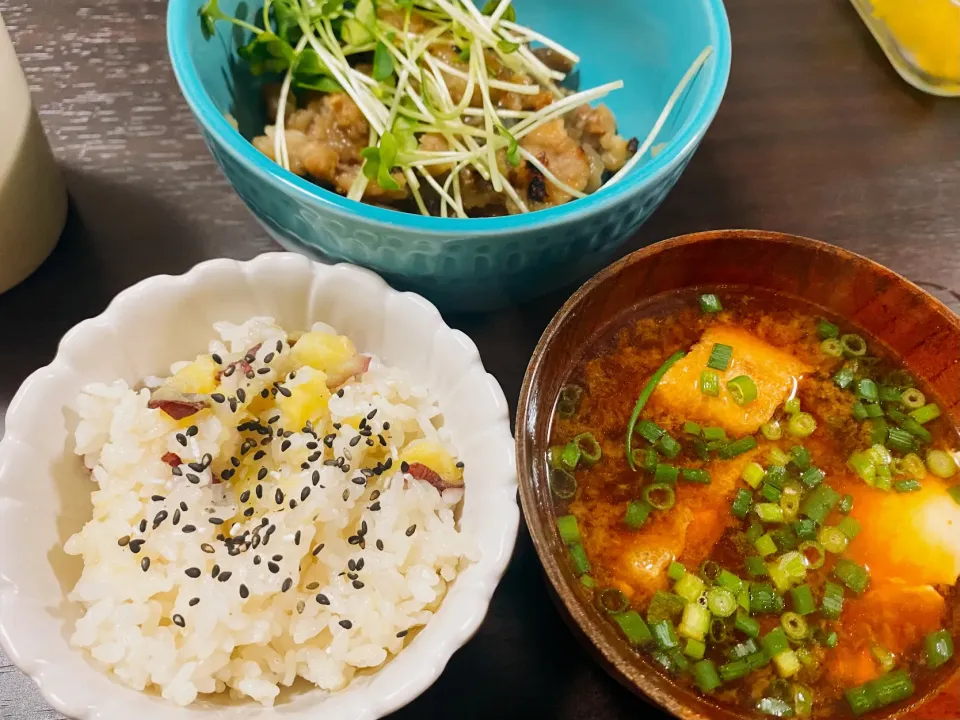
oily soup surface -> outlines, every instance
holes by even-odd
[[[858,331],[837,318],[834,345],[824,348],[818,311],[798,301],[771,295],[754,296],[719,289],[723,312],[704,313],[695,293],[662,298],[623,319],[588,351],[567,382],[583,389],[573,414],[561,398],[551,433],[550,465],[563,467],[561,449],[582,433],[593,434],[602,456],[593,464],[581,459],[571,471],[578,486],[573,498],[555,498],[561,524],[576,519],[577,543],[564,536],[574,553],[583,551],[590,570],[572,561],[584,582],[585,599],[622,612],[611,616],[636,645],[682,682],[704,687],[694,668],[704,658],[718,671],[718,686],[710,691],[719,701],[782,716],[848,716],[854,711],[844,692],[859,687],[874,707],[921,696],[954,667],[955,659],[928,660],[928,637],[955,642],[958,622],[957,579],[960,568],[960,474],[948,452],[934,458],[952,463],[937,476],[922,461],[930,450],[956,451],[958,434],[945,416],[909,424],[911,409],[893,395],[916,383],[874,342],[862,357],[835,356],[842,335]],[[639,395],[657,369],[677,350],[686,354],[665,373],[641,413],[632,439],[636,471],[627,462],[625,443],[629,418]],[[757,397],[739,405],[727,385],[743,374],[750,378]],[[708,366],[717,343],[733,348],[724,370]],[[797,402],[816,424],[812,434],[784,408]],[[703,371],[717,374],[718,395],[703,394]],[[647,623],[634,638],[627,629],[631,610]],[[874,460],[861,475],[850,456]],[[845,389],[834,378],[844,368],[853,376]],[[869,379],[886,394],[874,402]],[[937,402],[921,385],[923,405]],[[848,576],[851,566],[866,572],[862,578]],[[739,440],[742,453],[722,449]],[[917,388],[902,397],[916,404]],[[664,431],[678,446],[657,439]],[[684,612],[691,601],[704,609]]]

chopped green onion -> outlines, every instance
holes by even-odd
[[[744,468],[741,474],[741,478],[751,487],[756,489],[764,478],[765,473],[761,465],[755,462],[749,462]]]
[[[707,593],[708,610],[717,617],[728,617],[734,614],[737,608],[737,601],[734,593],[727,589],[722,587],[713,587]]]
[[[730,591],[735,594],[739,593],[743,586],[743,580],[736,575],[730,572],[725,569],[721,569],[715,580],[715,584]]]
[[[722,448],[718,452],[719,459],[730,459],[751,450],[755,449],[757,445],[756,440],[753,436],[746,436],[731,443]]]
[[[801,471],[808,469],[811,465],[812,457],[809,451],[802,446],[798,445],[791,447],[790,452],[793,464]]]
[[[692,638],[688,639],[683,651],[684,655],[695,660],[700,660],[703,658],[706,651],[706,644],[703,642]]]
[[[580,543],[575,543],[569,547],[569,553],[575,569],[578,575],[582,575],[590,572],[591,567],[585,551],[583,547]]]
[[[750,492],[742,488],[738,489],[733,503],[731,507],[731,511],[733,515],[741,519],[745,519],[753,504],[752,496]]]
[[[687,573],[676,582],[673,589],[675,594],[691,603],[695,603],[706,588],[705,582],[697,575],[691,573]]]
[[[931,442],[932,438],[931,433],[912,417],[906,417],[900,424],[901,427],[922,442],[927,443]]]
[[[849,588],[858,594],[862,593],[868,585],[870,579],[869,572],[863,567],[851,560],[841,557],[837,562],[833,570],[833,575],[840,580]]]
[[[855,420],[860,421],[867,419],[868,415],[867,409],[865,405],[859,401],[855,401],[852,406],[852,414]]]
[[[787,400],[784,404],[784,411],[788,414],[792,416],[799,412],[800,412],[801,407],[799,398],[794,397]]]
[[[581,576],[580,581],[583,586],[589,589],[594,589],[596,584],[595,581],[589,574],[584,574],[586,575]]]
[[[626,610],[629,604],[629,602],[623,592],[616,588],[609,587],[602,590],[596,596],[598,605],[601,609],[610,614],[617,614]]]
[[[614,620],[618,625],[630,644],[637,646],[641,645],[645,645],[651,642],[653,638],[649,628],[640,615],[635,610],[630,610],[614,616]]]
[[[903,480],[893,483],[893,489],[899,493],[903,493],[919,491],[921,488],[921,484],[918,480],[912,479],[906,479],[908,480]]]
[[[652,444],[656,443],[664,434],[664,430],[651,420],[645,419],[638,422],[635,428],[634,432],[639,435]]]
[[[759,503],[754,506],[753,510],[764,524],[779,523],[784,522],[784,515],[783,510],[779,505],[772,503]]]
[[[678,455],[682,449],[680,445],[673,437],[664,432],[657,444],[657,446],[666,457],[672,459]]]
[[[816,570],[823,566],[826,558],[825,549],[819,542],[806,540],[798,545],[798,550],[803,558],[806,567],[811,570]]]
[[[650,626],[651,633],[658,647],[663,650],[667,650],[679,646],[679,639],[673,624],[669,619],[664,619]]]
[[[932,474],[938,477],[946,479],[951,477],[957,472],[957,464],[951,454],[941,450],[932,450],[927,453],[926,460],[927,467]]]
[[[776,697],[763,697],[757,704],[757,710],[767,715],[780,718],[792,717],[793,711],[789,704],[784,700]]]
[[[865,401],[874,403],[879,401],[879,392],[877,384],[871,379],[867,378],[863,378],[857,382],[856,396]]]
[[[574,476],[567,471],[561,468],[552,468],[549,474],[551,490],[556,497],[562,500],[568,500],[573,498],[576,494],[578,485]]]
[[[762,647],[771,658],[789,649],[789,641],[787,636],[782,628],[776,627],[761,638],[760,642]]]
[[[714,663],[710,660],[701,660],[693,665],[693,674],[695,683],[701,692],[709,693],[717,689],[721,685],[721,681]]]
[[[816,420],[811,414],[804,412],[799,412],[792,416],[788,422],[787,429],[788,433],[794,437],[807,437],[813,433],[817,426]]]
[[[733,400],[737,405],[744,406],[754,401],[757,396],[757,387],[753,380],[747,375],[740,375],[727,382],[727,389],[730,393]]]
[[[868,683],[857,687],[850,688],[844,691],[845,697],[853,713],[858,716],[869,712],[876,707],[876,699]]]
[[[646,521],[652,509],[646,502],[640,501],[631,501],[627,506],[624,521],[626,525],[632,529],[639,529]]]
[[[836,527],[823,527],[818,534],[818,540],[829,553],[836,554],[840,554],[845,551],[849,541],[846,535]]]
[[[592,433],[586,432],[578,435],[573,438],[572,443],[576,445],[580,452],[580,460],[582,464],[588,467],[593,465],[601,459],[602,453],[601,447]]]
[[[801,504],[801,513],[818,523],[822,523],[839,501],[841,496],[827,484],[821,484],[806,497]]]
[[[854,334],[845,334],[840,337],[840,341],[843,347],[844,354],[850,357],[860,357],[866,355],[867,347],[865,340],[861,336]]]
[[[793,695],[793,709],[797,716],[802,717],[808,717],[812,715],[814,702],[814,693],[809,687],[795,683],[792,687]],[[801,654],[801,650],[795,651],[802,664],[804,660]]]
[[[576,516],[572,515],[558,516],[556,523],[562,540],[568,545],[579,542],[581,538]]]
[[[680,563],[673,561],[668,568],[667,574],[669,579],[676,581],[684,577],[687,573],[686,568]]]
[[[791,648],[778,654],[772,658],[781,677],[788,678],[797,674],[800,670],[801,666],[796,654]],[[780,703],[776,707],[780,717],[783,717],[783,710],[792,711],[789,705],[782,700],[776,699],[776,703]],[[762,704],[767,701],[775,700],[772,698],[766,698],[760,703]]]
[[[647,623],[653,624],[662,620],[678,618],[686,604],[684,599],[674,594],[659,590],[654,593],[647,610]]]
[[[719,299],[715,294],[704,294],[699,297],[699,303],[703,312],[708,313],[717,313],[722,311],[723,309]]]
[[[836,325],[824,319],[819,319],[817,323],[817,332],[820,339],[829,339],[838,337],[839,333],[839,327]]]
[[[896,403],[901,401],[901,392],[898,388],[884,385],[879,387],[879,402],[891,402]]]
[[[876,477],[874,487],[878,490],[888,491],[891,490],[892,484],[892,476],[889,467],[885,466],[880,466],[876,468]]]
[[[760,626],[758,622],[742,612],[738,612],[736,617],[734,626],[738,631],[742,632],[751,638],[756,638],[759,636]]]
[[[727,438],[725,430],[721,427],[708,426],[703,428],[703,436],[706,441],[725,441]]]
[[[925,638],[924,643],[927,666],[931,669],[935,669],[940,667],[950,660],[954,654],[954,644],[953,639],[946,629],[928,634]]]
[[[712,348],[710,356],[707,363],[707,367],[721,372],[727,370],[732,356],[733,347],[719,343],[715,343]]]
[[[915,686],[907,670],[900,669],[883,675],[863,685],[845,690],[845,696],[854,714],[861,715],[866,713],[909,698],[914,692]]]
[[[815,488],[823,481],[825,474],[821,469],[814,467],[810,467],[800,475],[800,479],[803,484],[810,488]]]
[[[816,606],[810,585],[804,584],[791,589],[791,598],[794,612],[800,615],[806,615],[815,611]]]
[[[791,527],[781,527],[771,532],[771,533],[780,551],[795,550],[798,546],[799,540]]]
[[[746,530],[745,535],[746,539],[750,542],[753,543],[763,535],[765,531],[762,525],[758,521],[755,523],[751,523],[750,527]]]
[[[782,429],[780,423],[774,420],[772,420],[761,425],[760,430],[765,439],[773,441],[780,439],[782,436]]]
[[[766,565],[760,557],[754,556],[747,556],[744,561],[746,570],[751,577],[764,577],[769,575]]]
[[[820,347],[821,351],[828,356],[833,357],[841,357],[843,353],[843,347],[840,341],[835,338],[829,338],[822,341]]]
[[[833,378],[834,383],[841,389],[845,389],[852,383],[855,378],[855,371],[846,365],[836,372]]]
[[[882,418],[876,418],[871,421],[870,442],[874,445],[883,445],[887,442],[888,428],[886,421]]]
[[[575,443],[571,442],[566,445],[561,452],[560,459],[561,466],[565,469],[571,472],[575,470],[580,460],[581,454],[580,448]]]
[[[633,450],[635,465],[651,473],[655,472],[656,467],[659,461],[659,456],[655,449],[651,449],[643,451],[637,450]],[[642,453],[643,453],[642,457],[638,457],[637,453]]]
[[[705,370],[701,372],[699,385],[701,393],[706,396],[715,397],[719,396],[720,389],[719,376],[717,373],[711,370]]]
[[[816,536],[816,522],[808,518],[803,518],[794,523],[794,529],[799,539],[804,540],[813,540]]]
[[[852,540],[861,532],[861,526],[858,520],[852,517],[845,517],[840,521],[836,527],[850,540]]]
[[[719,672],[720,676],[724,682],[730,682],[746,676],[750,671],[750,667],[745,657],[737,660],[724,664],[719,667]]]
[[[711,484],[711,477],[709,472],[703,469],[686,468],[682,470],[682,476],[685,481],[700,484]]]
[[[895,654],[883,646],[873,643],[871,646],[871,653],[880,665],[883,672],[890,672],[896,665],[896,658]]]
[[[780,499],[782,492],[779,488],[772,484],[764,482],[761,486],[759,494],[766,500],[770,502],[776,502]]]
[[[627,426],[626,443],[626,455],[632,471],[636,469],[633,460],[632,451],[632,438],[636,424],[643,409],[653,392],[656,386],[672,365],[684,356],[683,351],[678,351],[668,358],[650,378],[640,393]]]
[[[852,495],[846,493],[841,499],[840,503],[838,504],[837,508],[841,513],[846,514],[852,511],[854,503],[854,499]]]
[[[658,510],[667,510],[673,507],[675,503],[675,492],[671,485],[664,483],[654,483],[644,488],[643,493],[643,497],[647,504]]]
[[[687,434],[695,436],[699,436],[701,431],[700,425],[694,422],[688,421],[683,424],[683,431]]]
[[[838,634],[834,631],[829,631],[823,636],[822,643],[825,647],[830,648],[835,648],[838,643]]]
[[[776,447],[771,447],[768,451],[767,459],[772,465],[779,466],[786,466],[791,461],[791,457],[786,453]]]
[[[923,425],[937,418],[941,415],[941,411],[938,405],[934,403],[928,403],[922,407],[911,411],[908,415],[921,425]]]
[[[926,399],[924,394],[919,390],[915,388],[908,388],[901,393],[900,400],[901,404],[907,409],[914,410],[921,408],[926,404]]]
[[[701,641],[705,639],[710,626],[711,615],[709,610],[701,605],[697,602],[688,602],[683,611],[681,621],[678,627],[678,632],[682,637],[695,639]]]
[[[759,651],[759,647],[751,636],[747,640],[734,646],[726,651],[727,658],[734,660],[746,657]]]
[[[786,479],[787,471],[785,465],[772,465],[766,469],[764,478],[765,482],[773,486],[779,490],[783,490],[786,485]]]
[[[761,556],[766,557],[775,553],[776,553],[777,549],[776,545],[771,535],[768,533],[759,538],[754,544],[755,547]]]
[[[768,583],[751,583],[750,590],[750,613],[764,613],[769,614],[776,613],[782,602],[772,586]]]
[[[557,414],[563,418],[571,418],[577,411],[583,394],[583,390],[580,386],[573,384],[568,384],[561,388],[557,405]]]
[[[916,448],[915,442],[912,435],[906,431],[899,428],[894,427],[888,429],[887,440],[887,444],[890,449],[898,452],[907,453],[913,452]]]
[[[847,466],[870,486],[874,485],[876,477],[876,467],[872,457],[868,451],[860,451],[852,454],[848,460]]]
[[[678,482],[679,470],[676,466],[660,463],[658,463],[654,472],[654,480],[655,484],[665,484],[674,485]]]

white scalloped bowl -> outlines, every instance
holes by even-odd
[[[294,254],[272,253],[245,263],[222,259],[202,263],[184,275],[151,277],[121,293],[100,316],[80,323],[63,338],[54,362],[30,375],[18,392],[6,414],[6,436],[0,444],[0,607],[0,643],[15,664],[35,680],[47,701],[65,716],[86,720],[181,720],[204,717],[232,720],[273,717],[378,718],[410,702],[436,680],[455,651],[468,641],[483,621],[492,595],[508,563],[518,532],[517,482],[507,403],[496,380],[485,372],[476,347],[463,333],[448,328],[435,307],[417,295],[395,291],[374,273],[348,265],[324,266]],[[461,527],[477,538],[483,558],[458,575],[436,615],[402,652],[379,671],[332,695],[316,689],[292,692],[272,710],[253,703],[203,702],[187,708],[178,708],[159,697],[131,690],[105,675],[67,642],[79,610],[65,599],[80,574],[80,560],[63,553],[63,542],[89,519],[92,484],[80,458],[72,453],[77,391],[87,383],[121,378],[133,383],[147,375],[166,372],[172,362],[205,351],[215,320],[243,321],[254,315],[273,315],[286,329],[306,328],[321,319],[351,337],[359,348],[407,371],[434,392],[467,469]]]

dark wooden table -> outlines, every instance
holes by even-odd
[[[960,311],[960,100],[939,100],[919,94],[899,80],[846,0],[728,0],[734,45],[733,70],[726,99],[701,148],[669,199],[624,251],[674,235],[711,228],[748,227],[782,230],[827,240],[872,257],[920,283]],[[6,337],[0,352],[0,411],[29,372],[51,360],[60,336],[77,321],[99,313],[117,292],[151,274],[183,272],[200,260],[223,255],[243,259],[275,248],[221,177],[205,149],[170,71],[165,44],[165,0],[0,0],[0,9],[13,36],[49,136],[66,173],[73,204],[67,228],[55,254],[30,280],[0,298],[0,325]],[[440,681],[396,717],[519,717],[606,720],[657,714],[607,677],[575,642],[552,605],[530,541],[522,529],[513,560],[478,636],[453,657]],[[543,328],[566,297],[564,293],[493,315],[446,318],[473,337],[511,403],[515,403],[527,361]],[[56,718],[31,683],[0,655],[0,718]],[[943,718],[960,718],[960,700],[943,705]]]

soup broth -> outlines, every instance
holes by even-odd
[[[960,624],[960,476],[957,431],[929,393],[877,343],[862,337],[842,319],[828,318],[801,300],[720,288],[660,298],[617,322],[586,351],[558,397],[548,458],[559,532],[586,597],[608,615],[631,645],[652,657],[667,673],[723,704],[778,717],[851,717],[915,702],[955,669],[954,645]]]

